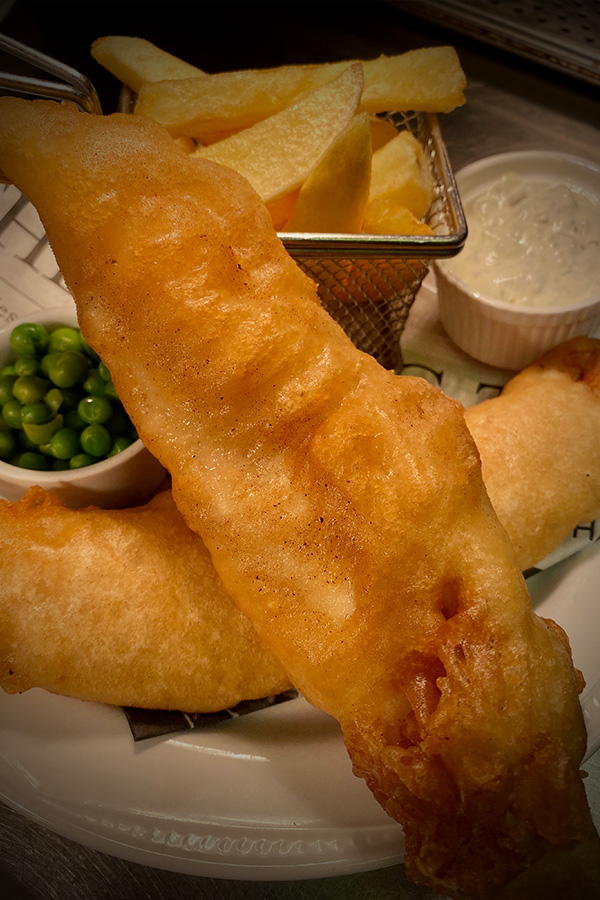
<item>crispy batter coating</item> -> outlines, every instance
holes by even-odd
[[[291,686],[284,671],[260,641],[248,619],[239,612],[223,588],[201,539],[185,525],[167,490],[159,494],[144,506],[123,510],[108,510],[92,507],[71,511],[55,496],[34,485],[19,502],[0,501],[0,686],[10,694],[38,686],[55,693],[117,705],[209,712],[227,708],[243,700],[266,696]]]
[[[480,452],[484,479],[491,501],[515,548],[520,566],[525,570],[541,560],[561,543],[577,525],[593,521],[600,513],[600,340],[584,337],[576,337],[556,347],[510,380],[500,395],[469,408],[465,412],[466,421]]]
[[[143,440],[171,473],[174,499],[191,528],[203,537],[226,587],[306,698],[339,719],[356,773],[364,777],[382,806],[405,826],[408,873],[450,896],[485,897],[551,848],[590,839],[594,832],[579,772],[586,739],[568,642],[559,628],[534,616],[508,537],[494,513],[483,485],[478,455],[460,407],[421,379],[394,376],[357,350],[319,305],[315,286],[283,251],[263,204],[236,173],[182,155],[159,127],[138,117],[92,117],[47,102],[0,100],[0,167],[36,204],[68,285],[75,295],[82,331],[110,368],[117,389]]]

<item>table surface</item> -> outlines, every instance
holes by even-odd
[[[108,34],[139,35],[209,71],[366,57],[402,52],[417,47],[451,43],[457,48],[468,81],[466,106],[441,119],[443,135],[455,171],[475,159],[498,152],[523,149],[552,149],[600,160],[600,96],[596,87],[406,14],[402,3],[357,2],[349,3],[323,2],[118,3],[20,2],[0,2],[0,31],[80,69],[96,85],[105,113],[115,109],[119,90],[114,80],[91,59],[88,49],[95,38]],[[265,882],[234,881],[191,876],[137,865],[78,845],[0,804],[0,895],[7,900],[68,900],[113,898],[117,900],[173,900],[177,898],[226,900],[318,900],[360,900],[426,900],[434,894],[407,881],[401,865],[360,874],[307,881]],[[588,796],[598,825],[600,814],[600,752],[586,764]],[[0,69],[28,72],[26,65],[0,55]]]

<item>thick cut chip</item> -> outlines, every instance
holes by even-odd
[[[243,700],[269,696],[290,686],[286,674],[260,641],[251,623],[238,611],[224,589],[201,539],[187,528],[167,490],[144,506],[121,510],[109,510],[92,507],[73,511],[40,487],[33,487],[19,502],[0,501],[0,555],[2,574],[0,597],[0,684],[6,692],[21,692],[36,687],[82,699],[118,705],[203,712],[222,710]]]
[[[354,117],[359,102],[363,84],[363,70],[359,63],[348,68],[334,81],[297,99],[293,104],[277,114],[231,137],[209,147],[198,148],[192,156],[211,160],[234,169],[247,179],[265,203],[271,203],[298,188],[313,170],[322,156]]]
[[[287,194],[267,204],[268,209],[272,219],[275,228],[281,231],[290,217],[293,211],[299,192],[300,188],[297,188]]]
[[[354,117],[346,128],[331,145],[301,187],[291,216],[285,226],[286,232],[303,231],[341,233],[348,232],[360,232],[369,193],[371,170],[371,137],[369,117],[367,113],[361,113]]]
[[[198,77],[204,75],[202,70],[161,49],[152,43],[139,37],[117,36],[106,36],[98,39],[92,44],[91,54],[96,61],[132,90],[137,93],[145,82],[154,82],[166,80]]]
[[[362,229],[364,233],[375,234],[416,235],[433,235],[433,229],[426,223],[419,220],[408,208],[398,205],[393,198],[383,197],[370,201],[367,205]]]
[[[386,144],[390,140],[395,137],[398,132],[394,124],[387,119],[371,114],[370,119],[372,150],[374,152]]]
[[[135,110],[137,114],[152,118],[164,125],[173,134],[195,137],[206,143],[214,141],[219,134],[242,130],[288,106],[299,94],[320,87],[334,79],[357,59],[342,62],[249,70],[214,74],[202,79],[181,79],[141,85]],[[451,46],[412,50],[400,55],[363,61],[366,80],[360,109],[373,113],[395,110],[412,110],[424,112],[449,112],[464,103],[465,76],[455,50]]]
[[[338,719],[354,767],[386,811],[404,825],[407,872],[447,896],[497,897],[500,887],[542,856],[597,841],[580,773],[586,733],[568,641],[559,626],[535,616],[508,537],[494,512],[483,484],[479,455],[460,406],[422,379],[393,375],[357,349],[318,302],[316,285],[285,252],[266,209],[247,181],[226,167],[183,154],[159,125],[136,116],[92,116],[53,102],[0,98],[0,168],[36,205],[66,282],[74,294],[82,333],[109,367],[117,390],[145,444],[172,474],[173,498],[189,526],[203,538],[225,587],[307,700]]]
[[[427,212],[432,201],[434,193],[433,177],[423,148],[417,139],[408,131],[402,131],[373,154],[371,183],[369,201],[385,198],[392,204],[409,209],[417,219],[421,219]]]
[[[411,110],[420,112],[443,113],[450,112],[464,103],[464,91],[466,80],[456,51],[450,45],[412,50],[396,56],[382,56],[365,62],[365,86],[360,109],[373,113]]]

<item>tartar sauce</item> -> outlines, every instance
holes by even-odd
[[[474,290],[499,300],[523,306],[542,307],[577,304],[599,290],[600,274],[600,203],[596,203],[584,193],[566,184],[524,180],[518,174],[510,173],[501,178],[485,191],[464,204],[469,231],[465,247],[459,255],[450,261],[448,267]]]

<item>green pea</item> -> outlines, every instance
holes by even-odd
[[[61,391],[63,399],[63,408],[66,410],[76,410],[81,397],[81,392],[76,388],[62,388]]]
[[[89,396],[83,398],[78,405],[77,410],[79,415],[83,421],[89,424],[103,424],[109,421],[113,413],[113,408],[108,398],[97,396]]]
[[[40,453],[27,451],[22,453],[15,458],[13,458],[13,463],[22,468],[37,470],[48,470],[50,465],[48,459]]]
[[[49,408],[56,414],[63,404],[63,394],[59,388],[54,387],[49,390],[44,397],[44,401]]]
[[[0,405],[4,407],[4,404],[13,399],[13,386],[16,380],[16,375],[4,375],[0,377]]]
[[[84,422],[75,408],[67,412],[65,416],[65,425],[78,431],[80,431],[84,429],[88,423]]]
[[[63,428],[63,416],[57,415],[49,421],[44,423],[23,423],[23,430],[27,437],[37,445],[42,445],[50,442],[54,434]]]
[[[132,440],[128,437],[124,435],[117,435],[114,439],[111,447],[107,454],[106,453],[107,458],[111,458],[124,450],[132,444]]]
[[[68,460],[75,456],[81,452],[81,446],[78,432],[74,428],[64,427],[53,434],[50,441],[50,449],[53,456],[61,460]]]
[[[22,406],[21,413],[21,421],[22,425],[29,424],[43,424],[49,421],[52,417],[52,413],[48,406],[42,401],[37,401]]]
[[[4,420],[11,428],[20,429],[22,425],[22,407],[18,400],[12,399],[2,405],[2,415]]]
[[[47,346],[49,338],[48,332],[43,325],[36,323],[21,323],[12,330],[9,341],[10,346],[14,353],[18,355],[35,356]]]
[[[110,372],[106,365],[102,361],[101,360],[98,365],[98,370],[101,377],[106,383],[112,381]]]
[[[27,434],[24,429],[17,431],[16,436],[18,443],[19,447],[23,450],[39,452],[39,447],[38,443],[32,440]]]
[[[96,352],[88,343],[81,334],[82,347],[82,351],[95,363],[99,363],[100,358]]]
[[[15,360],[13,368],[16,375],[19,376],[26,376],[35,375],[40,372],[40,365],[38,360],[34,357],[21,356]]]
[[[35,375],[22,375],[17,378],[13,385],[13,395],[22,405],[37,403],[43,399],[51,386],[48,381]]]
[[[115,400],[120,402],[116,390],[112,381],[107,381],[105,389],[105,396],[109,397],[111,400]]]
[[[16,454],[17,446],[13,431],[0,431],[0,459],[8,459]]]
[[[83,344],[81,334],[78,329],[68,326],[59,326],[50,333],[48,344],[48,351],[50,352],[83,351]]]
[[[94,463],[98,461],[97,458],[86,453],[79,453],[71,458],[69,462],[69,469],[76,469],[84,467]]]
[[[112,441],[111,437],[107,429],[102,424],[90,424],[80,433],[79,437],[82,449],[85,453],[98,459],[106,455],[110,449]]]
[[[49,331],[35,323],[25,323],[11,332],[11,347],[18,359],[0,369],[0,458],[19,466],[36,469],[52,468],[57,470],[87,466],[107,456],[115,456],[137,439],[137,434],[116,393],[109,370],[76,327],[61,324]]]
[[[48,377],[50,368],[54,363],[62,355],[56,351],[52,353],[47,353],[41,357],[40,362],[40,367],[44,375]]]
[[[106,383],[100,374],[98,368],[95,369],[91,369],[82,386],[86,394],[94,396],[101,396],[105,394]]]
[[[87,375],[90,365],[89,361],[80,351],[65,351],[49,364],[48,375],[53,384],[60,388],[74,387],[77,384],[83,382]]]

